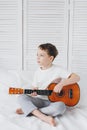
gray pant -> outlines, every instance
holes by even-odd
[[[48,100],[44,100],[37,97],[33,97],[26,95],[20,95],[18,98],[19,104],[20,104],[23,111],[26,116],[30,115],[31,114],[33,110],[37,109],[41,111],[43,113],[49,115],[54,116],[54,117],[58,115],[61,115],[65,112],[66,108],[65,104],[62,102],[51,102]]]

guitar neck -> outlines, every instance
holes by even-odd
[[[39,95],[47,95],[47,96],[51,95],[52,91],[53,90],[36,90],[28,89],[14,88],[9,88],[9,94],[30,94],[34,92],[35,92]]]
[[[24,94],[30,94],[34,92],[35,92],[39,95],[47,95],[47,96],[51,95],[52,91],[53,90],[35,90],[25,89],[24,92]]]

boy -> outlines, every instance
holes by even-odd
[[[39,45],[37,52],[37,62],[39,65],[39,67],[35,73],[34,78],[32,85],[33,87],[34,85],[34,89],[47,89],[47,87],[50,83],[54,82],[58,82],[57,85],[55,86],[53,91],[58,93],[62,90],[63,86],[75,83],[79,81],[80,79],[80,78],[77,74],[73,73],[71,73],[58,66],[53,64],[53,61],[58,54],[57,48],[52,44],[48,43],[44,44]],[[16,113],[19,114],[23,114],[23,113],[27,116],[31,115],[31,114],[39,118],[45,122],[48,123],[53,126],[56,126],[56,123],[54,117],[60,115],[61,115],[65,112],[66,108],[65,104],[62,102],[61,101],[57,102],[51,102],[49,101],[47,96],[38,96],[37,93],[33,92],[30,96],[24,95],[19,96],[19,102],[21,106],[21,108],[16,110]],[[60,79],[61,79],[63,80],[59,80]],[[57,81],[61,81],[59,82]],[[37,87],[39,88],[36,88]]]

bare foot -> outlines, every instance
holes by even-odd
[[[38,110],[37,109],[33,111],[32,112],[33,116],[34,115],[43,121],[53,126],[56,126],[56,122],[54,118],[52,116],[48,116],[42,113]]]
[[[54,118],[50,116],[49,116],[47,117],[46,117],[44,121],[48,123],[53,126],[56,126],[56,122]]]
[[[24,114],[24,113],[21,108],[20,108],[16,110],[16,113],[19,114]]]

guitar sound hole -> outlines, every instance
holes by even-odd
[[[61,97],[64,95],[64,91],[59,92],[61,93],[57,93],[58,96]]]

